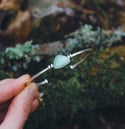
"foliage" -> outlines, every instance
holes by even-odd
[[[117,29],[112,32],[106,31],[102,29],[99,27],[95,29],[90,25],[85,24],[84,26],[82,25],[79,29],[65,37],[68,39],[69,43],[69,47],[67,48],[65,48],[65,47],[59,50],[59,53],[69,53],[74,49],[78,48],[82,49],[87,48],[92,48],[96,50],[97,49],[103,49],[109,47],[110,47],[116,43],[122,41],[122,38],[125,37],[125,32],[120,31],[120,29]]]
[[[93,110],[100,107],[104,107],[112,105],[120,105],[124,102],[121,101],[125,94],[125,85],[124,87],[125,79],[125,70],[124,63],[121,59],[120,55],[114,53],[109,51],[106,55],[109,54],[104,58],[103,56],[104,48],[111,46],[116,41],[120,41],[125,34],[119,31],[116,31],[112,34],[106,32],[100,29],[94,30],[91,26],[85,25],[75,32],[69,36],[71,40],[76,42],[72,43],[71,41],[71,47],[69,50],[70,52],[75,49],[80,48],[78,49],[84,48],[91,47],[95,50],[87,60],[74,70],[70,70],[68,66],[63,69],[59,70],[53,70],[44,74],[40,79],[40,81],[46,78],[49,80],[49,84],[46,86],[40,87],[40,89],[44,94],[43,98],[44,100],[39,110],[32,114],[25,127],[25,129],[32,129],[43,128],[47,129],[54,128],[63,120],[67,120],[72,121],[76,114],[80,111],[88,111]],[[19,73],[22,68],[26,69],[32,61],[41,62],[39,55],[34,55],[35,51],[37,51],[38,46],[33,44],[29,41],[22,45],[16,45],[16,47],[12,47],[6,48],[6,50],[0,53],[1,55],[0,62],[1,62],[0,66],[1,72],[0,77],[2,78],[10,75],[6,74],[6,70],[11,69],[17,73]],[[45,66],[45,63],[51,64],[49,61],[52,61],[52,57],[50,57],[43,61]],[[72,61],[72,63],[76,62],[82,58],[82,55]]]
[[[6,50],[0,52],[0,69],[5,70],[11,71],[9,70],[18,71],[20,69],[26,69],[30,66],[29,65],[32,61],[39,62],[41,61],[39,60],[41,60],[39,55],[37,54],[35,54],[35,50],[36,52],[39,46],[38,45],[34,45],[33,46],[32,41],[29,41],[25,42],[25,43],[21,45],[22,44],[18,44],[14,47],[9,47],[5,49]]]
[[[47,77],[49,80],[49,85],[48,83],[46,87],[41,87],[40,89],[44,94],[43,98],[44,98],[43,106],[33,115],[27,124],[25,128],[27,129],[38,128],[44,128],[48,129],[53,128],[59,124],[62,119],[65,121],[66,117],[67,119],[72,121],[72,120],[79,110],[82,111],[89,111],[100,107],[104,107],[112,105],[120,105],[122,102],[122,97],[124,97],[125,91],[125,85],[124,87],[125,79],[125,70],[124,63],[120,58],[120,56],[114,53],[105,59],[100,56],[103,50],[99,50],[95,52],[88,58],[89,59],[77,68],[78,69],[71,70],[67,67],[62,70],[55,71],[51,71],[48,75],[48,73],[42,76],[42,78]],[[75,61],[77,60],[72,60]],[[33,122],[30,121],[35,121]]]
[[[72,49],[71,47],[70,52],[75,48],[82,48],[91,47],[95,50],[87,60],[74,70],[70,70],[68,66],[63,69],[59,70],[53,70],[43,74],[39,81],[41,81],[46,77],[49,81],[49,85],[38,88],[44,93],[43,99],[45,99],[39,109],[33,114],[32,114],[25,127],[25,129],[32,129],[43,128],[47,129],[54,128],[63,120],[67,120],[72,121],[76,114],[80,111],[91,111],[95,109],[100,107],[104,107],[112,105],[120,105],[123,103],[123,99],[125,94],[125,85],[124,87],[125,79],[125,66],[124,68],[125,63],[121,60],[121,56],[109,51],[105,54],[109,56],[103,57],[103,52],[105,52],[104,48],[112,45],[115,41],[119,41],[123,35],[120,31],[116,31],[115,33],[110,36],[104,31],[102,31],[99,29],[95,30],[90,26],[86,25],[81,29],[70,35],[70,39],[77,41],[73,45],[71,42]],[[8,47],[5,51],[1,52],[1,63],[0,67],[1,71],[0,77],[9,76],[5,71],[12,68],[13,71],[17,71],[18,74],[22,68],[26,68],[29,66],[30,62],[35,61],[39,62],[39,55],[34,55],[35,51],[36,51],[38,46],[30,44],[32,42],[27,42],[23,45],[18,45],[15,47]],[[43,61],[45,66],[45,63],[50,64],[50,60],[52,63],[52,58],[50,57]],[[81,59],[82,55],[77,58],[71,61],[74,63]],[[26,63],[27,67],[24,67],[23,63]],[[13,68],[16,66],[17,69]],[[95,41],[98,39],[100,41]],[[42,69],[40,65],[39,68]]]

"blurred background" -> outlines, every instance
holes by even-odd
[[[28,72],[31,76],[43,69],[53,62],[55,55],[60,54],[66,55],[87,48],[92,48],[93,52],[90,54],[89,58],[74,70],[69,69],[69,66],[59,70],[51,70],[34,81],[40,81],[46,78],[50,81],[44,86],[40,87],[40,92],[43,92],[43,100],[38,110],[30,116],[25,126],[25,129],[96,129],[125,129],[125,51],[125,0],[34,0],[0,0],[0,80],[9,77],[17,77]],[[72,63],[75,63],[87,55],[83,54],[72,60]]]

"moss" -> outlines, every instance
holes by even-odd
[[[72,120],[79,111],[83,111],[84,112],[93,110],[101,107],[105,107],[113,105],[121,105],[124,103],[125,89],[125,51],[124,53],[125,46],[109,47],[105,49],[105,45],[111,42],[102,42],[106,44],[102,44],[98,42],[99,47],[97,47],[91,41],[96,40],[97,35],[97,31],[91,33],[92,40],[90,40],[90,47],[94,46],[99,49],[93,49],[95,50],[87,60],[76,68],[77,69],[71,70],[68,65],[64,69],[56,70],[52,70],[42,75],[39,79],[39,82],[45,78],[49,79],[49,84],[46,86],[40,87],[40,91],[44,93],[43,99],[44,100],[39,109],[34,113],[33,113],[25,126],[25,129],[36,129],[43,128],[47,129],[54,128],[63,120]],[[15,76],[13,69],[8,72],[6,72],[10,67],[5,67],[4,65],[0,65],[1,72],[0,74],[0,78],[3,79],[3,77]],[[52,62],[53,58],[48,55],[48,58],[41,63],[37,68],[43,69],[41,65],[46,67],[45,64],[50,64],[50,60]],[[71,64],[76,62],[82,58],[82,55],[72,60]],[[88,45],[87,41],[82,43],[78,48],[83,49],[84,45]],[[16,75],[20,75],[22,72],[19,66],[18,68],[16,74]],[[79,45],[84,40],[82,35],[79,39]],[[36,66],[35,69],[33,64],[29,70],[34,71],[36,70]],[[1,58],[1,63],[5,64],[4,59],[5,58]],[[20,64],[20,57],[19,62],[15,61],[15,63]],[[28,46],[28,53],[29,55],[30,50]],[[13,60],[12,62],[11,67],[13,65]],[[12,58],[14,56],[12,52]],[[75,46],[71,49],[76,48]],[[1,57],[3,56],[1,53]],[[21,55],[21,59],[23,58]],[[30,59],[32,60],[32,56]],[[108,40],[109,41],[110,37]],[[17,59],[17,54],[16,57]],[[29,62],[28,65],[29,67]]]
[[[120,105],[124,102],[121,101],[125,94],[125,68],[124,66],[125,62],[120,59],[121,56],[116,53],[111,54],[112,52],[113,51],[109,51],[109,56],[107,57],[103,55],[107,53],[107,49],[103,52],[99,50],[99,51],[94,52],[88,59],[88,60],[75,69],[70,71],[68,67],[67,67],[61,70],[53,71],[52,71],[47,75],[45,75],[41,78],[48,76],[48,78],[50,82],[47,86],[39,88],[43,93],[44,91],[44,103],[37,112],[33,115],[32,115],[27,124],[25,128],[30,129],[29,126],[36,129],[40,127],[41,128],[47,128],[45,129],[55,128],[63,118],[64,121],[66,118],[71,119],[80,111],[91,111],[97,108],[110,106],[113,105]],[[107,58],[101,58],[101,53],[102,55]],[[118,65],[112,65],[112,61],[113,63]],[[35,122],[32,124],[31,120]],[[93,71],[94,68],[94,73]],[[35,125],[33,124],[36,123]]]
[[[70,70],[68,66],[63,69],[57,70],[52,70],[48,72],[50,73],[46,73],[39,79],[41,80],[45,78],[49,79],[49,84],[47,84],[47,86],[40,87],[40,92],[41,90],[44,94],[43,98],[44,100],[40,107],[36,112],[32,114],[27,123],[25,126],[25,129],[32,129],[43,128],[47,129],[54,128],[63,120],[61,119],[65,120],[66,118],[70,121],[79,111],[91,111],[97,108],[101,107],[105,107],[113,105],[119,105],[123,104],[123,98],[125,94],[125,69],[124,64],[125,66],[124,55],[124,46],[117,46],[117,49],[116,47],[108,48],[104,50],[97,50],[92,53],[86,61],[73,70]],[[7,73],[2,70],[0,75],[1,79],[5,77],[15,76],[15,74],[14,73],[10,72]],[[82,58],[82,56],[77,57],[79,58],[72,59],[72,63],[76,62]],[[20,74],[20,70],[16,73],[16,74]],[[51,57],[49,61],[53,59]]]

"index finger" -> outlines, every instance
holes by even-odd
[[[6,78],[8,79],[1,80],[0,83],[0,87],[7,84],[12,82],[12,81],[16,79],[10,78]]]
[[[24,75],[16,79],[6,80],[9,82],[5,83],[7,82],[5,81],[0,84],[4,83],[2,84],[4,85],[0,85],[0,103],[2,103],[10,99],[16,95],[24,89],[24,88],[27,84],[28,83],[30,82],[31,78],[27,73],[26,75]]]

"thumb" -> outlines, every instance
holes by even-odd
[[[2,129],[22,129],[28,117],[32,107],[32,103],[38,89],[37,90],[37,85],[34,83],[32,83],[28,86],[19,94],[13,99],[11,104],[9,108],[6,116],[4,121],[1,126],[2,127],[4,128]]]

